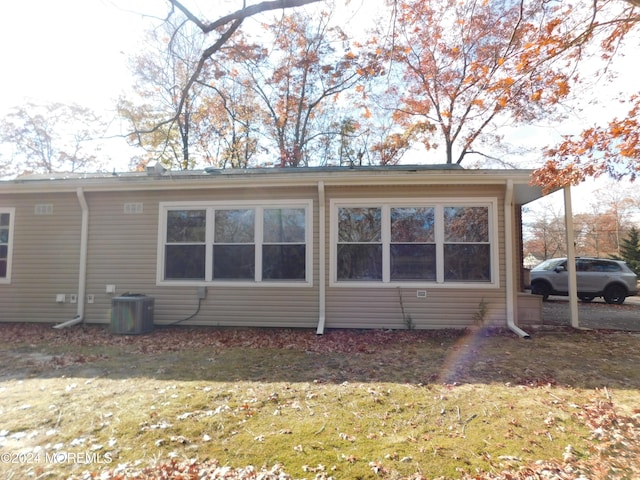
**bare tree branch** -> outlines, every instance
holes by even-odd
[[[268,11],[298,7],[318,2],[322,0],[271,0],[248,6],[230,14],[224,16],[210,23],[203,22],[178,0],[169,0],[172,6],[172,12],[176,9],[180,10],[188,20],[192,22],[206,34],[230,23],[231,24],[214,43],[203,51],[195,70],[182,90],[179,104],[174,115],[170,118],[159,123],[150,130],[138,133],[152,133],[165,125],[173,124],[180,118],[190,89],[198,79],[207,60],[220,50],[237,30],[246,18]]]
[[[297,7],[317,2],[322,0],[276,0],[266,1],[243,8],[235,12],[222,17],[215,21],[210,23],[203,22],[199,19],[188,9],[177,0],[169,0],[176,8],[183,12],[186,17],[194,23],[205,33],[209,33],[224,25],[238,20],[242,21],[247,18],[263,12],[280,9],[285,9]]]

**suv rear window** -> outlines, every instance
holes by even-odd
[[[537,266],[533,268],[533,270],[540,271],[549,271],[553,270],[557,267],[565,264],[565,260],[563,259],[548,259]]]
[[[590,263],[593,263],[591,271],[604,272],[618,272],[621,270],[620,265],[615,262],[611,262],[602,260],[595,260]]]

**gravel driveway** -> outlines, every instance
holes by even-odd
[[[579,326],[589,328],[634,331],[640,331],[640,296],[634,297],[628,297],[623,305],[609,305],[599,298],[590,303],[578,302]],[[570,325],[570,315],[568,297],[550,296],[548,300],[543,303],[542,319],[544,325]]]

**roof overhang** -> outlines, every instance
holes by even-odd
[[[86,192],[173,190],[253,188],[258,187],[266,188],[315,186],[321,181],[326,186],[427,185],[506,185],[512,181],[515,204],[522,205],[543,197],[542,187],[531,185],[531,170],[525,169],[502,170],[484,169],[465,169],[448,166],[418,165],[399,165],[387,167],[356,167],[243,169],[167,172],[151,175],[144,172],[109,174],[100,173],[88,174],[62,174],[29,176],[0,182],[0,194],[29,193],[50,193],[75,192],[79,188]]]

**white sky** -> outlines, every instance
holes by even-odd
[[[0,77],[0,117],[5,115],[9,109],[29,101],[38,104],[58,102],[68,104],[75,103],[94,110],[108,121],[113,120],[116,101],[122,91],[131,85],[132,81],[127,62],[141,41],[150,20],[141,13],[161,15],[167,11],[166,3],[162,0],[13,0],[3,2],[0,18],[0,63],[2,70]],[[104,141],[104,154],[117,170],[128,170],[130,148],[122,137]]]
[[[164,16],[168,10],[167,1],[158,0],[4,0],[0,17],[0,117],[9,109],[26,101],[76,103],[104,113],[106,118],[112,118],[116,98],[133,83],[127,65],[128,58],[135,53],[150,22],[149,16]],[[613,84],[601,81],[592,89],[590,98],[583,98],[581,103],[584,110],[580,118],[574,117],[563,125],[551,128],[544,126],[510,129],[509,136],[512,143],[543,147],[555,142],[562,134],[575,133],[601,119],[610,119],[615,115],[624,115],[627,111],[611,98],[619,91],[638,92],[635,59],[638,46],[636,41],[626,58],[621,57],[615,66],[621,73],[618,81]],[[375,12],[374,0],[352,0],[350,10],[357,9],[364,5],[355,18],[348,18],[347,23],[361,22],[363,14]],[[116,156],[127,156],[125,142],[121,139],[110,142]],[[231,11],[237,7],[238,0],[222,0],[222,6]],[[114,165],[120,170],[127,169],[128,158]],[[192,0],[207,6],[213,4],[212,0]]]
[[[0,63],[4,71],[0,78],[1,90],[0,109],[4,110],[21,103],[27,98],[36,101],[47,101],[74,102],[96,109],[111,108],[120,91],[131,82],[127,67],[127,56],[134,52],[146,24],[143,16],[132,12],[153,12],[155,5],[164,6],[162,0],[114,0],[20,0],[4,2],[0,19]],[[121,10],[117,4],[128,5],[129,10]]]
[[[0,80],[0,116],[10,108],[22,103],[27,99],[46,102],[58,101],[68,103],[74,102],[90,108],[111,109],[119,93],[131,85],[131,77],[126,60],[134,54],[153,18],[163,18],[169,10],[168,2],[161,0],[4,0],[0,17],[0,64],[4,68]],[[229,11],[235,10],[241,3],[237,0],[192,0],[189,4],[218,5]],[[351,9],[362,4],[364,0],[352,0]],[[371,4],[381,0],[367,0]],[[217,10],[219,16],[227,12]]]

